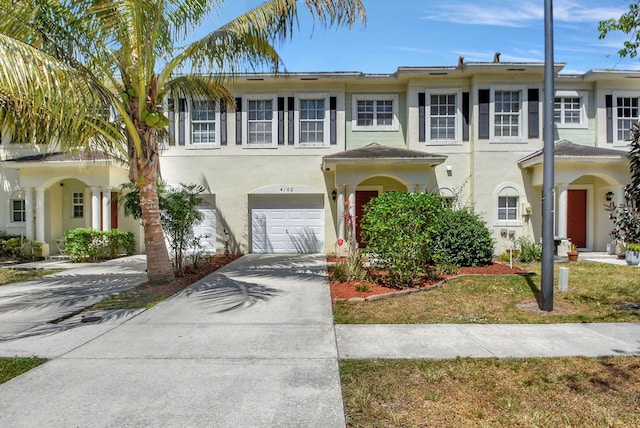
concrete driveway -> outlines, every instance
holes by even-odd
[[[268,426],[307,427],[341,427],[345,425],[326,265],[324,255],[249,255],[241,258],[151,309],[143,312],[45,364],[0,386],[0,426],[38,426],[57,427],[80,426],[161,426],[264,427]]]

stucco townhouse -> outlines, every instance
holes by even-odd
[[[228,85],[236,98],[236,109],[189,99],[167,99],[170,139],[164,142],[161,163],[163,177],[169,185],[200,183],[207,189],[202,208],[206,219],[197,229],[207,250],[256,253],[339,252],[346,236],[345,209],[356,218],[356,236],[362,205],[380,193],[389,191],[432,192],[470,204],[485,220],[494,237],[498,254],[522,236],[538,242],[541,237],[542,149],[543,63],[461,63],[448,67],[401,67],[391,74],[348,72],[239,75]],[[622,202],[624,185],[629,182],[628,161],[629,128],[639,117],[640,71],[592,71],[577,75],[562,74],[562,64],[557,64],[555,86],[555,235],[585,250],[606,251],[612,225],[603,206],[609,201]],[[140,224],[124,215],[113,196],[127,177],[126,169],[105,158],[84,159],[62,154],[43,143],[35,148],[12,144],[9,135],[3,135],[1,150],[0,230],[44,242],[49,253],[57,254],[64,231],[79,227],[133,231],[143,252]]]

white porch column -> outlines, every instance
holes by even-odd
[[[345,219],[344,214],[345,214],[344,210],[345,194],[344,196],[345,191],[344,186],[339,186],[336,204],[337,204],[337,238],[344,240],[345,236]]]
[[[92,211],[91,220],[92,218],[91,224],[91,228],[95,230],[100,230],[100,221],[101,217],[100,210],[100,189],[97,187],[91,187],[91,203]]]
[[[44,243],[45,241],[45,189],[41,188],[36,188],[36,212],[35,216],[36,222],[35,235],[35,239],[37,242]],[[25,203],[26,206],[26,200]]]
[[[111,188],[102,188],[102,230],[107,231],[111,230]]]
[[[350,225],[347,224],[347,227],[350,227],[351,231],[351,237],[355,240],[356,209],[356,205],[355,186],[349,186],[349,212],[351,216],[352,220],[352,224]]]
[[[559,184],[558,187],[557,215],[556,235],[563,238],[567,238],[567,225],[568,203],[568,184]]]
[[[25,237],[30,240],[34,240],[34,207],[33,192],[33,188],[27,188],[23,189],[25,200]]]

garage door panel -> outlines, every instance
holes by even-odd
[[[324,216],[323,199],[320,195],[312,197],[261,197],[255,198],[251,201],[252,233],[252,253],[311,253],[324,251]]]

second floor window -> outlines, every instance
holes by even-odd
[[[26,211],[25,200],[16,200],[11,200],[11,221],[15,223],[21,223],[26,221]]]
[[[269,99],[262,100],[248,100],[248,120],[247,124],[248,128],[248,132],[247,141],[249,145],[271,145],[273,141],[273,100]]]
[[[81,192],[73,192],[72,197],[72,218],[82,218],[84,215],[84,194]]]
[[[630,132],[634,123],[638,121],[639,116],[638,103],[638,97],[617,97],[616,102],[616,125],[617,135],[616,137],[618,141],[628,141],[631,139]]]
[[[323,143],[325,140],[324,130],[325,126],[325,99],[300,99],[300,134],[299,143]]]
[[[430,134],[429,138],[432,140],[456,140],[456,95],[451,94],[449,95],[431,95],[429,98],[429,118]]]
[[[194,101],[193,104],[191,114],[191,132],[192,136],[191,143],[195,145],[203,144],[207,144],[211,145],[216,143],[216,117],[215,106],[211,103],[200,101]]]
[[[398,129],[398,97],[395,95],[354,95],[352,109],[353,109],[352,124],[352,129],[358,131],[394,131]]]
[[[571,124],[581,124],[581,103],[579,97],[556,97],[554,104],[554,120],[556,124],[568,125]]]
[[[520,137],[521,121],[521,105],[522,103],[520,91],[496,90],[494,102],[494,137],[502,138],[503,137]]]

